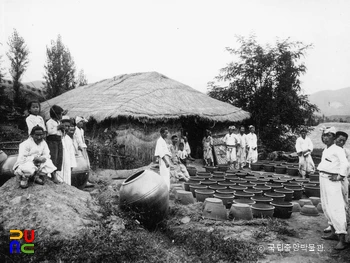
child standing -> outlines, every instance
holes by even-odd
[[[75,151],[72,138],[69,136],[69,132],[71,125],[72,127],[71,121],[68,116],[64,116],[61,121],[64,126],[64,129],[62,137],[63,152],[62,171],[62,178],[63,182],[69,185],[71,185],[71,174],[73,167],[76,167]]]
[[[57,184],[60,183],[57,177],[57,172],[60,172],[62,168],[63,153],[62,138],[63,131],[64,127],[60,122],[62,115],[65,111],[61,107],[57,105],[53,105],[50,109],[50,119],[46,122],[47,130],[48,135],[46,140],[49,148],[50,149],[51,159],[53,163],[57,168],[57,170],[51,174],[53,182]]]
[[[44,132],[44,136],[46,132],[46,128],[45,123],[43,119],[39,114],[41,109],[39,101],[32,101],[27,104],[27,109],[30,115],[26,118],[26,122],[28,130],[28,135],[30,135],[33,128],[34,127],[38,125],[43,128]]]

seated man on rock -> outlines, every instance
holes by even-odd
[[[27,188],[29,179],[33,179],[35,183],[43,185],[44,183],[43,176],[53,172],[57,169],[52,162],[50,158],[50,152],[47,143],[43,139],[45,134],[43,128],[37,125],[32,130],[30,134],[31,136],[26,140],[19,145],[19,151],[18,158],[13,168],[14,174],[20,177],[20,188]]]

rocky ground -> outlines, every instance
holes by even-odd
[[[332,249],[336,242],[321,240],[322,231],[327,225],[323,213],[316,217],[307,217],[293,212],[291,219],[256,219],[249,221],[216,221],[204,218],[202,214],[202,202],[184,206],[175,201],[175,184],[171,185],[169,214],[156,231],[150,232],[142,227],[132,214],[123,213],[118,206],[120,186],[124,179],[137,171],[98,170],[92,173],[91,179],[95,182],[95,186],[82,191],[66,185],[58,185],[48,182],[43,186],[34,185],[24,190],[19,188],[15,178],[10,180],[0,188],[0,225],[1,235],[0,262],[196,262],[328,262],[350,262],[350,247],[338,252]],[[35,229],[35,254],[10,255],[8,251],[9,239],[8,231],[13,228],[26,229]],[[203,169],[199,163],[194,163],[198,170]]]

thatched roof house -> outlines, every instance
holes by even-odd
[[[89,85],[78,87],[57,97],[50,100],[42,105],[42,111],[46,113],[45,117],[49,117],[48,112],[50,105],[57,104],[65,109],[69,109],[69,115],[76,116],[83,116],[87,118],[94,118],[98,123],[108,118],[116,118],[121,116],[134,118],[141,121],[154,120],[177,119],[183,116],[196,116],[210,121],[221,122],[236,122],[250,117],[249,113],[226,103],[214,99],[188,86],[178,82],[156,72],[150,72],[148,73],[140,73],[120,75],[113,78],[100,81]]]
[[[149,142],[149,155],[153,151],[156,139],[159,135],[158,131],[160,126],[168,126],[172,133],[178,132],[182,129],[189,131],[190,135],[199,133],[189,126],[198,125],[197,130],[203,130],[218,123],[231,123],[238,122],[250,117],[249,113],[231,105],[212,98],[205,94],[156,72],[147,72],[121,75],[84,86],[78,87],[46,102],[42,103],[41,107],[46,119],[48,119],[50,105],[56,104],[67,110],[70,117],[83,116],[88,119],[93,119],[97,125],[117,128],[118,140],[122,138],[121,143],[132,144],[137,148],[135,141],[141,144],[140,140]],[[202,132],[197,136],[202,137]],[[130,138],[132,133],[135,138]]]

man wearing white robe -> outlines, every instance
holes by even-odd
[[[253,163],[257,162],[258,158],[257,143],[257,137],[255,133],[255,127],[252,125],[250,125],[249,128],[250,132],[247,136],[247,149],[248,147],[247,163],[249,164],[249,168],[251,167],[251,163]]]
[[[313,151],[313,144],[310,138],[306,136],[307,131],[306,129],[302,129],[300,133],[301,136],[296,140],[296,144],[295,145],[296,151],[299,157],[299,173],[301,174],[302,178],[305,178],[307,174],[313,173],[315,170],[315,166],[313,160],[311,156],[311,152]]]
[[[240,128],[240,132],[237,136],[239,141],[239,145],[237,148],[237,159],[238,169],[242,169],[246,164],[246,160],[247,152],[246,153],[247,147],[247,136],[245,133],[245,129],[243,126]]]
[[[164,180],[168,188],[169,191],[170,189],[170,163],[169,159],[171,155],[166,142],[165,140],[168,136],[169,132],[168,133],[168,128],[164,127],[160,128],[160,133],[161,137],[157,140],[155,151],[155,155],[158,159],[159,161],[159,165],[160,175]]]
[[[227,164],[231,166],[230,167],[231,169],[235,169],[236,164],[237,160],[237,148],[239,145],[239,140],[237,136],[238,135],[233,132],[236,130],[235,126],[231,126],[228,128],[229,132],[229,133],[224,136],[223,140],[226,146],[226,152]]]
[[[327,147],[323,150],[321,162],[318,166],[318,169],[320,173],[320,188],[322,208],[330,226],[331,226],[331,234],[327,236],[322,236],[323,239],[336,240],[340,239],[338,243],[334,249],[340,250],[345,248],[345,238],[347,226],[346,217],[345,203],[342,192],[342,182],[347,174],[349,164],[346,157],[345,152],[342,148],[334,144],[336,131],[334,127],[330,127],[325,130],[323,140]]]

